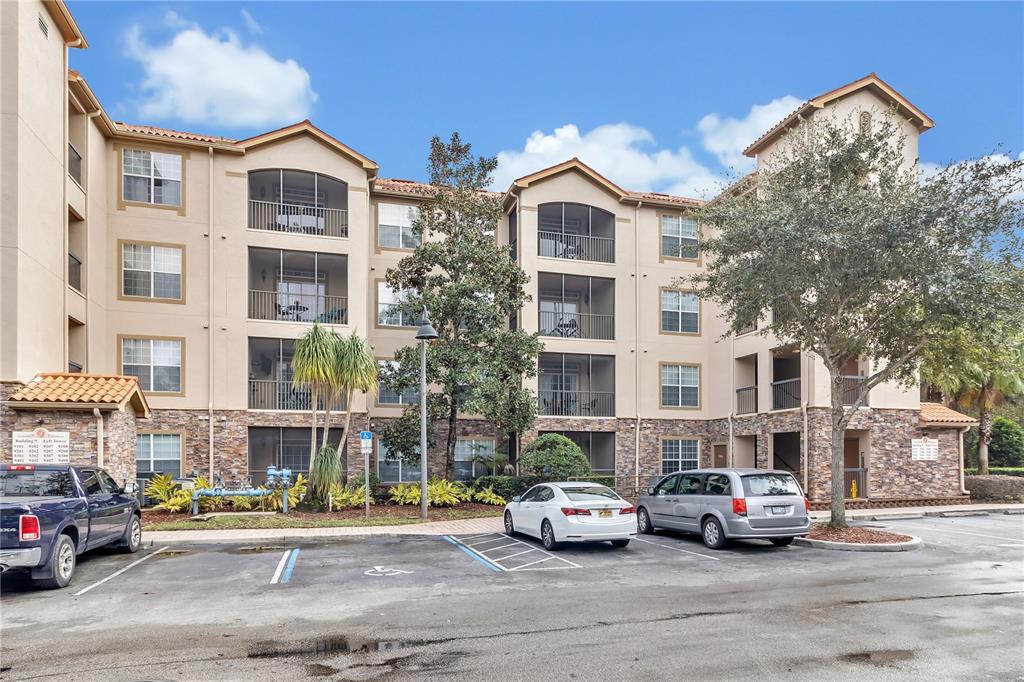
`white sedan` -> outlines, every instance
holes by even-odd
[[[504,525],[506,534],[513,535],[520,533],[540,538],[546,550],[555,550],[562,542],[591,542],[610,541],[614,547],[625,547],[637,534],[636,508],[605,485],[585,482],[539,483],[520,496],[516,496],[505,506]]]

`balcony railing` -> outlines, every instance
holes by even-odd
[[[801,378],[795,378],[772,382],[772,409],[776,410],[796,408],[800,406],[801,390]]]
[[[846,406],[853,405],[856,401],[860,387],[866,379],[866,377],[860,376],[842,376],[842,404]],[[867,400],[868,396],[866,396],[863,405],[867,406]]]
[[[844,471],[844,493],[846,498],[864,498],[868,497],[866,486],[866,476],[867,470],[864,468],[846,468]]]
[[[68,252],[68,284],[75,289],[80,292],[82,291],[82,261],[72,253]]]
[[[348,237],[348,210],[312,206],[253,200],[249,200],[249,218],[248,225],[250,229],[333,237]]]
[[[249,409],[270,410],[295,410],[302,411],[311,409],[311,389],[307,386],[294,387],[290,380],[273,380],[249,379]],[[318,400],[318,409],[323,409],[324,402],[321,396]],[[344,410],[344,404],[337,406],[332,406],[332,409]]]
[[[68,373],[81,373],[83,369],[82,365],[76,362],[69,360],[68,365]]]
[[[736,389],[736,413],[739,415],[757,413],[757,386],[751,386],[742,388]]]
[[[540,414],[547,416],[614,416],[614,392],[544,390],[540,390],[538,397]]]
[[[545,257],[610,263],[614,263],[614,238],[598,237],[559,232],[539,231],[539,255]]]
[[[541,310],[539,314],[539,332],[541,336],[610,340],[614,339],[614,315],[606,314],[574,313],[547,311]]]
[[[285,294],[273,291],[249,290],[249,319],[303,322],[317,322],[329,324],[348,324],[347,297],[316,294]]]
[[[68,173],[80,186],[82,182],[82,157],[72,143],[68,142]]]

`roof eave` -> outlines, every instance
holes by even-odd
[[[44,5],[60,31],[67,47],[88,48],[88,43],[73,16],[63,0],[43,0]]]

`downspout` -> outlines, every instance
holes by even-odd
[[[60,295],[62,315],[60,320],[62,344],[62,363],[61,372],[69,371],[69,343],[67,305],[67,290],[69,279],[69,261],[68,257],[69,243],[69,227],[67,193],[69,125],[69,113],[68,109],[69,91],[67,74],[68,70],[68,48],[73,45],[80,44],[80,38],[75,41],[66,41],[63,52],[62,91],[62,135],[60,152],[62,161],[61,196],[62,251],[61,258],[63,265],[63,285],[60,291]]]
[[[731,336],[730,384],[732,387],[730,398],[730,410],[727,416],[728,430],[727,460],[726,465],[730,468],[734,467],[734,420],[736,406],[735,371],[735,364],[736,360],[735,355],[735,332]],[[756,465],[756,452],[755,454],[755,467]]]
[[[802,445],[802,470],[803,488],[805,495],[808,494],[809,476],[809,443],[808,420],[808,411],[809,399],[813,385],[812,380],[812,364],[809,359],[805,363],[807,367],[806,375],[807,379],[805,388],[806,394],[801,406],[803,434]],[[802,360],[808,358],[808,353],[802,353]]]
[[[209,145],[208,150],[209,184],[208,227],[208,442],[209,464],[209,481],[212,486],[214,480],[214,392],[215,386],[214,355],[214,220],[213,216],[214,206],[214,152],[213,147]]]
[[[93,408],[93,414],[96,420],[97,438],[97,462],[96,466],[101,468],[104,467],[104,457],[105,453],[104,436],[104,426],[102,414],[98,408]]]
[[[965,463],[964,458],[964,434],[968,431],[970,427],[965,427],[958,430],[958,446],[959,468],[959,479],[960,493],[969,495],[970,491],[965,488],[965,478],[964,467]]]
[[[635,491],[638,496],[640,492],[640,433],[641,425],[640,402],[640,298],[639,242],[640,220],[640,212],[643,202],[638,200],[635,208],[634,231],[634,328],[635,335],[634,366],[634,397],[635,411],[634,456]]]

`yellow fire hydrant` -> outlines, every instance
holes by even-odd
[[[851,481],[850,494],[850,498],[854,499],[858,498],[857,481],[855,479]]]

